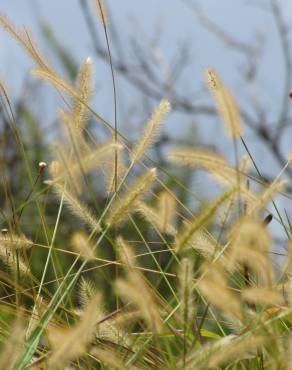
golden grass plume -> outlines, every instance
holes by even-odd
[[[195,311],[194,292],[194,273],[193,271],[194,267],[192,261],[188,258],[183,258],[179,267],[179,271],[178,275],[179,279],[179,289],[180,309],[181,315],[185,330],[193,323]]]
[[[27,53],[32,59],[41,69],[52,72],[52,70],[45,60],[45,59],[40,52],[37,47],[34,41],[30,32],[27,28],[23,27],[22,29],[18,30],[16,28],[4,15],[0,15],[0,23],[5,30],[10,33],[13,37],[24,49]]]
[[[81,258],[82,258],[89,261],[95,259],[94,249],[94,245],[93,244],[89,239],[89,235],[88,235],[83,231],[75,231],[71,237],[71,243],[73,250],[79,254],[80,254]]]
[[[87,110],[85,106],[82,102],[89,104],[89,102],[93,92],[92,79],[93,81],[93,71],[92,60],[89,56],[81,66],[77,77],[76,88],[76,92],[80,99],[76,100],[76,98],[73,102],[72,116],[75,121],[74,121],[76,128],[81,129],[85,126],[87,119]]]
[[[140,201],[137,205],[137,210],[147,221],[161,232],[166,233],[170,235],[176,235],[176,228],[165,218],[160,213],[161,209],[157,209],[153,207],[147,206],[144,202]]]
[[[213,96],[215,100],[219,113],[226,127],[227,132],[231,137],[236,139],[240,137],[243,133],[242,122],[239,109],[236,103],[234,98],[230,92],[223,84],[221,80],[215,71],[211,69],[207,69],[206,74],[208,85]]]
[[[156,109],[147,123],[144,131],[136,146],[134,146],[131,157],[133,163],[139,161],[142,156],[145,152],[153,143],[160,127],[164,121],[167,114],[170,110],[171,107],[169,102],[166,100],[162,100],[159,105],[157,109]]]
[[[205,264],[203,269],[201,278],[199,279],[198,286],[200,293],[206,298],[208,302],[212,304],[219,309],[226,315],[231,315],[236,318],[240,320],[243,318],[242,311],[242,303],[240,299],[230,288],[227,284],[227,278],[226,274],[221,265],[213,263],[214,264]]]
[[[54,191],[59,199],[63,199],[66,205],[69,207],[70,211],[82,221],[90,227],[91,231],[97,232],[101,230],[99,223],[97,219],[89,209],[76,198],[78,197],[75,196],[66,189],[66,187],[54,182],[47,182],[52,185]]]
[[[48,369],[54,369],[58,367],[66,365],[69,361],[78,359],[85,352],[87,345],[93,340],[96,327],[97,320],[100,316],[101,296],[96,293],[82,313],[79,322],[72,327],[65,329],[52,329],[48,332],[52,349],[52,353],[48,361]]]
[[[231,188],[220,196],[207,207],[200,212],[197,216],[194,216],[192,220],[185,222],[181,229],[177,235],[175,248],[178,253],[183,249],[191,247],[192,243],[192,238],[196,232],[200,230],[201,228],[206,226],[210,222],[218,208],[232,196],[235,192],[235,188]]]
[[[117,244],[119,248],[119,252],[121,259],[125,264],[126,277],[123,279],[118,279],[115,285],[117,294],[121,296],[125,301],[133,304],[138,309],[141,316],[145,321],[150,329],[157,333],[161,331],[162,327],[162,322],[159,311],[159,308],[154,297],[153,293],[141,274],[133,268],[134,264],[134,258],[133,253],[129,245],[120,237],[117,240]]]
[[[109,226],[115,225],[119,224],[125,220],[129,214],[135,211],[135,205],[137,202],[150,187],[154,181],[156,177],[156,169],[154,168],[149,170],[148,170],[142,175],[128,188],[126,192],[116,198],[111,207],[108,215],[106,221]]]
[[[273,279],[273,269],[269,255],[271,240],[269,233],[263,222],[247,216],[242,217],[234,224],[229,233],[230,246],[229,251],[229,265],[235,269],[238,267],[236,263],[249,266],[258,276],[264,285],[271,286]]]
[[[21,354],[25,340],[25,333],[26,329],[23,320],[23,315],[19,314],[16,318],[12,326],[10,335],[3,347],[0,353],[0,369],[14,369],[19,358]]]
[[[3,234],[2,232],[0,235],[0,245],[5,248],[10,249],[8,250],[14,251],[17,249],[22,249],[22,248],[26,249],[32,247],[34,243],[23,234],[17,234],[8,232],[8,233]]]

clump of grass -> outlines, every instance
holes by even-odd
[[[211,368],[254,369],[291,369],[291,311],[292,301],[291,242],[287,243],[289,252],[284,264],[275,269],[276,261],[272,254],[273,239],[267,220],[263,221],[263,214],[271,202],[275,207],[277,218],[286,234],[290,236],[290,220],[286,225],[273,200],[280,193],[285,196],[285,185],[281,178],[290,161],[269,185],[263,184],[264,189],[258,194],[247,183],[250,163],[235,150],[236,166],[231,166],[220,153],[189,147],[173,148],[169,154],[169,160],[179,166],[190,166],[189,171],[206,170],[226,189],[195,212],[178,190],[188,191],[188,185],[178,182],[169,164],[166,172],[148,167],[147,153],[170,109],[170,103],[163,99],[147,122],[140,138],[133,144],[118,131],[117,120],[113,126],[99,115],[91,106],[94,82],[92,61],[86,58],[79,69],[75,84],[65,79],[52,68],[35,44],[28,30],[18,30],[2,15],[0,23],[21,45],[35,62],[34,75],[51,84],[68,104],[59,113],[60,129],[66,136],[53,146],[48,175],[44,169],[39,169],[39,176],[33,181],[25,148],[18,132],[17,138],[32,187],[20,206],[13,198],[13,192],[6,186],[5,201],[11,205],[12,220],[3,217],[9,226],[9,232],[0,234],[0,261],[11,268],[1,270],[0,340],[3,345],[0,357],[0,368],[23,369],[29,368],[42,369],[70,368],[75,369],[207,369]],[[208,70],[207,78],[221,117],[224,121],[233,142],[243,135],[243,127],[238,108],[232,95],[213,70]],[[100,142],[87,124],[90,118],[108,128],[112,142]],[[104,2],[96,1],[100,16],[110,51]],[[11,107],[8,95],[1,84],[6,103]],[[49,180],[39,185],[39,177],[50,176]],[[237,213],[231,213],[235,203],[239,205]],[[223,217],[218,217],[219,210],[224,207]]]

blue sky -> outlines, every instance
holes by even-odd
[[[192,57],[191,62],[179,82],[177,88],[195,100],[198,93],[204,85],[204,71],[206,67],[215,68],[231,89],[241,105],[249,108],[256,99],[262,101],[268,116],[277,117],[283,92],[283,57],[274,20],[269,12],[270,0],[259,1],[237,0],[209,0],[199,1],[208,17],[232,34],[236,38],[247,43],[253,43],[257,35],[261,34],[264,44],[262,63],[258,77],[253,86],[247,86],[240,77],[240,71],[246,67],[243,59],[202,27],[188,7],[180,0],[108,0],[111,17],[117,28],[126,57],[131,62],[130,44],[134,37],[146,49],[150,42],[157,42],[157,54],[162,65],[167,69],[180,44],[187,41]],[[48,23],[61,43],[70,50],[78,62],[84,61],[86,57],[93,54],[91,41],[87,31],[78,0],[1,0],[0,11],[18,26],[24,24],[31,29],[41,48],[50,60],[52,56],[39,32],[39,19]],[[27,77],[32,64],[23,52],[9,36],[0,30],[0,75],[9,87],[11,96],[15,97],[20,94],[23,79]],[[119,114],[121,125],[126,122],[127,134],[134,138],[140,129],[135,119],[131,120],[127,110],[132,110],[143,118],[146,113],[141,111],[143,97],[138,97],[137,92],[126,84],[122,79],[118,79],[118,98],[120,102]],[[109,69],[106,64],[96,61],[95,83],[96,87],[95,107],[99,113],[112,121],[112,94]],[[229,156],[231,148],[216,118],[207,120],[202,118],[196,120],[201,139],[208,144],[215,144]],[[247,131],[246,139],[262,169],[276,176],[277,168],[265,149],[251,133]],[[191,132],[197,132],[192,127],[194,120],[190,117],[182,114],[172,115],[165,129],[174,137],[183,137]],[[44,120],[47,125],[53,120],[60,98],[48,88],[49,94],[40,95],[42,102]],[[288,134],[283,143],[284,152],[292,151]],[[283,1],[286,17],[291,7],[291,2]],[[102,30],[96,19],[97,28],[102,37]],[[262,7],[254,6],[253,3],[262,3]]]
[[[230,87],[241,105],[250,108],[253,99],[260,100],[270,116],[277,116],[283,91],[283,59],[274,20],[269,12],[264,9],[251,5],[256,1],[238,0],[212,0],[196,1],[203,5],[204,12],[213,20],[239,40],[248,43],[254,43],[255,35],[260,33],[266,38],[261,68],[258,78],[253,86],[247,86],[240,77],[240,71],[245,68],[244,61],[235,53],[203,28],[182,0],[150,0],[146,1],[128,0],[108,0],[109,7],[128,59],[131,64],[131,55],[129,51],[130,42],[134,38],[146,48],[149,43],[155,40],[159,42],[157,53],[167,68],[182,42],[187,42],[193,59],[177,86],[179,90],[196,100],[198,92],[204,87],[204,70],[208,67],[215,68],[223,79]],[[18,26],[24,24],[31,29],[41,48],[50,60],[52,56],[39,32],[39,19],[46,20],[62,44],[70,50],[78,62],[82,62],[87,56],[93,54],[92,46],[79,5],[79,0],[52,0],[48,1],[34,0],[1,0],[0,11],[5,14]],[[13,97],[21,93],[21,85],[24,77],[28,75],[31,62],[11,38],[0,30],[0,75],[10,88]],[[97,109],[109,119],[112,120],[112,90],[110,86],[109,66],[96,62],[96,93]],[[118,90],[121,106],[132,107],[134,92],[122,80],[118,80]],[[179,130],[185,134],[185,130],[180,130],[186,117],[179,117],[171,123],[170,129],[176,136]],[[52,107],[58,103],[56,95],[48,105],[47,115],[51,116]],[[265,0],[261,2],[268,9],[271,0]],[[212,121],[201,125],[208,126],[213,129]],[[202,135],[209,136],[209,130],[203,130]],[[250,134],[251,146],[255,138]],[[289,11],[289,1],[285,5]],[[121,121],[123,121],[123,114],[121,108]],[[97,20],[97,29],[101,32]],[[93,9],[94,1],[90,1]],[[250,90],[253,94],[251,99]]]

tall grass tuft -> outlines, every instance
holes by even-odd
[[[0,23],[24,49],[33,61],[32,75],[53,86],[61,99],[62,108],[58,110],[59,138],[57,143],[48,143],[41,154],[28,145],[26,127],[19,127],[12,105],[1,81],[2,107],[17,148],[23,187],[11,176],[6,163],[1,163],[1,221],[3,225],[0,237],[0,369],[112,369],[155,370],[218,369],[291,370],[292,270],[291,223],[288,213],[277,206],[275,199],[280,196],[290,200],[283,177],[291,161],[290,157],[280,173],[268,183],[250,172],[250,162],[259,167],[248,148],[247,139],[244,147],[250,158],[240,157],[238,147],[244,131],[239,109],[231,93],[212,68],[207,71],[207,80],[221,117],[234,144],[235,167],[221,153],[190,145],[170,148],[166,164],[156,163],[148,153],[172,105],[164,98],[147,121],[140,137],[133,143],[117,129],[117,98],[111,49],[111,39],[104,1],[95,0],[107,43],[114,93],[114,123],[109,122],[93,109],[94,80],[93,63],[87,58],[76,71],[75,81],[68,80],[55,70],[39,50],[27,28],[19,30],[4,17],[0,15]],[[191,180],[179,179],[179,168],[188,166],[188,175],[200,169],[212,174],[209,180],[223,185],[224,190],[206,200],[205,189],[192,186]],[[280,232],[286,249],[280,250],[280,241],[274,238],[274,225]],[[39,164],[45,160],[49,165],[35,165],[35,156]],[[100,136],[99,126],[108,131]]]

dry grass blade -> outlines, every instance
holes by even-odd
[[[236,139],[240,137],[243,133],[241,119],[239,109],[236,103],[234,98],[229,91],[223,84],[216,72],[210,69],[206,72],[208,84],[213,95],[219,112],[224,124],[226,125],[227,132],[231,137]]]
[[[136,210],[134,207],[136,203],[142,196],[150,187],[154,181],[156,177],[156,169],[152,169],[147,171],[144,175],[140,176],[136,182],[128,188],[126,193],[122,194],[120,197],[115,200],[110,210],[106,221],[109,226],[115,225],[119,224],[126,219],[129,214]]]
[[[170,103],[166,100],[162,100],[158,107],[154,112],[150,119],[147,123],[143,134],[140,139],[136,145],[133,149],[131,157],[133,163],[139,161],[145,152],[153,143],[160,127],[164,121],[167,114],[170,110]]]

